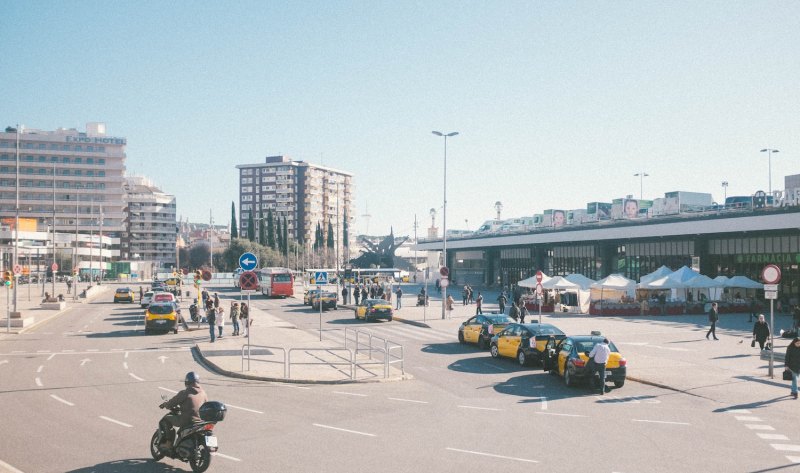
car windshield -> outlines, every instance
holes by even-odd
[[[587,340],[581,341],[576,342],[577,352],[590,352],[599,341],[600,340]],[[611,352],[619,352],[614,344],[610,342],[609,345]]]
[[[173,306],[170,304],[156,304],[149,306],[149,313],[159,315],[171,314],[173,311]]]

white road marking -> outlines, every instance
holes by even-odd
[[[71,349],[66,349],[61,351],[64,353],[73,353],[77,350]]]
[[[541,396],[543,397],[539,397],[539,399],[541,403],[541,410],[547,410],[548,406],[547,401],[547,397]]]
[[[165,362],[165,360],[169,357],[161,355],[163,356],[158,357],[158,358],[161,362],[163,365]]]
[[[317,427],[346,432],[365,436],[376,437],[376,435],[374,434],[367,433],[356,431],[340,428],[314,423],[312,425]]]
[[[218,452],[215,452],[211,454],[214,456],[215,456],[238,462],[239,462],[243,461],[241,459],[226,455]]]
[[[745,425],[748,429],[755,430],[764,430],[773,431],[776,430],[772,427],[767,425],[753,424],[745,424]]]
[[[780,444],[770,444],[773,448],[780,451],[799,452],[800,452],[800,445]]]
[[[50,355],[47,359],[47,361],[49,361],[53,358],[55,357],[56,353],[54,353]]]
[[[343,395],[353,396],[362,397],[367,397],[367,395],[365,394],[353,393],[345,392],[335,391],[332,393]]]
[[[37,370],[37,373],[41,373],[43,369],[44,365],[40,365]]]
[[[125,349],[119,348],[112,348],[111,351],[122,351]]]
[[[102,419],[119,425],[130,428],[133,426],[131,425],[123,422],[104,416],[98,416]]]
[[[10,362],[7,360],[0,360],[0,365],[5,364]]]
[[[145,381],[144,379],[139,377],[133,373],[128,373],[131,377],[139,381]]]
[[[785,435],[779,434],[757,433],[757,434],[761,439],[770,440],[784,440],[788,441],[790,439]]]
[[[91,361],[90,359],[86,358],[82,360],[81,359],[81,363],[80,366],[84,366],[87,363]]]
[[[633,419],[631,420],[635,422],[656,423],[660,424],[681,425],[690,425],[692,424],[681,422],[663,421],[651,420],[637,419]]]
[[[0,461],[0,465],[3,469],[9,473],[23,473],[22,471],[17,469],[5,462],[1,460]]]
[[[128,366],[127,362],[123,362],[123,368],[126,370],[128,370]]]
[[[507,371],[506,369],[500,366],[494,365],[496,364],[486,363],[480,363],[483,365],[489,367],[498,371]]]
[[[88,349],[85,351],[90,352],[97,352],[100,350],[98,349]]]
[[[501,409],[495,408],[480,407],[474,406],[458,405],[460,406],[456,406],[460,408],[473,409],[481,410],[496,411],[501,411]]]
[[[735,416],[735,419],[741,421],[758,422],[762,422],[762,419],[759,418],[754,416]]]
[[[281,387],[297,389],[309,390],[312,388],[305,386],[300,386],[292,384],[287,383],[283,383],[273,382],[269,384],[271,384],[275,386],[279,386]]]
[[[428,401],[412,400],[411,399],[395,398],[390,397],[387,399],[397,401],[423,404],[427,404],[429,403]]]
[[[126,351],[124,357],[125,358],[127,359],[128,357],[129,353],[130,352]]]
[[[227,403],[225,403],[226,406],[232,408],[242,410],[259,414],[263,414],[264,412],[247,408],[241,407]]]
[[[750,410],[746,409],[730,409],[725,412],[737,414],[750,414],[751,412]]]
[[[40,387],[44,386],[43,385],[41,379],[38,377],[36,377],[35,380],[36,385]]]
[[[75,404],[65,400],[55,395],[51,394],[50,397],[69,406],[74,406]]]
[[[49,353],[52,351],[48,350],[37,350],[37,353]]]
[[[558,413],[548,412],[537,412],[534,414],[547,415],[559,416],[570,417],[588,417],[584,415],[572,414]]]
[[[176,394],[179,392],[174,390],[162,387],[159,387],[159,389],[175,394]]]
[[[495,458],[511,460],[532,463],[540,463],[535,460],[519,458],[481,452],[460,449],[447,447],[446,450],[463,453],[467,453],[477,455],[490,457]]]
[[[788,456],[787,454],[786,458],[793,463],[800,463],[800,457],[796,456]]]

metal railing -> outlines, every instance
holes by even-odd
[[[386,338],[376,336],[369,332],[363,331],[359,329],[351,329],[345,328],[345,348],[348,348],[349,341],[354,343],[354,352],[356,356],[360,353],[367,352],[367,356],[370,360],[373,359],[373,352],[377,352],[382,354],[381,362],[384,368],[384,378],[387,378],[390,366],[399,362],[401,373],[404,374],[404,347]],[[367,337],[366,346],[362,349],[362,338]],[[398,348],[400,352],[399,356],[393,354]],[[354,337],[348,336],[348,333],[352,333]],[[373,343],[380,340],[380,344]],[[369,364],[367,363],[356,363],[359,364]]]
[[[350,379],[355,380],[355,354],[352,350],[345,348],[293,348],[288,350],[287,371],[286,379],[291,379],[291,368],[292,364],[291,357],[292,353],[299,351],[307,353],[316,351],[329,353],[342,352],[346,352],[349,356],[346,361],[334,361],[317,359],[319,361],[303,362],[295,362],[294,365],[311,365],[322,364],[335,366],[344,365],[349,365],[350,369]],[[343,360],[345,359],[340,357]]]
[[[242,346],[241,356],[242,364],[242,371],[250,371],[251,352],[250,348],[258,348],[279,351],[283,352],[283,358],[280,363],[283,364],[283,377],[288,380],[289,366],[286,348],[282,347],[274,347],[246,344]],[[278,363],[277,361],[256,359],[255,361],[270,363]],[[247,370],[245,370],[245,358],[247,361]]]

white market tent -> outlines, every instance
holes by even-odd
[[[575,274],[570,274],[564,277],[567,281],[577,284],[579,286],[578,295],[578,309],[580,313],[589,313],[591,298],[591,285],[597,282],[581,274],[573,273]]]
[[[725,284],[726,287],[734,288],[755,289],[763,289],[763,284],[759,283],[748,278],[744,276],[734,276],[728,280]]]
[[[640,277],[640,284],[646,284],[652,281],[668,276],[674,272],[668,267],[663,265],[655,271],[646,275]]]
[[[544,289],[549,289],[570,290],[577,291],[580,287],[580,286],[560,276],[555,276],[546,281],[543,280],[542,285]]]
[[[626,278],[620,274],[612,274],[607,277],[596,282],[591,285],[591,300],[603,300],[605,299],[618,300],[625,296],[633,297],[635,292],[636,282]]]
[[[522,287],[531,288],[535,288],[537,284],[536,275],[530,277],[523,280],[519,281],[518,286]],[[543,288],[545,283],[551,279],[550,277],[543,273],[542,274],[542,280]]]
[[[700,275],[688,281],[687,286],[692,292],[696,291],[697,295],[696,300],[700,299],[699,295],[704,292],[705,292],[707,298],[714,300],[719,298],[721,290],[724,286],[724,282],[716,280],[704,275]]]
[[[680,289],[684,289],[686,287],[685,283],[679,281],[668,276],[665,276],[658,279],[645,283],[641,283],[637,286],[639,289],[658,290]]]
[[[693,270],[687,266],[683,266],[678,270],[669,275],[668,277],[680,283],[685,287],[687,282],[699,276],[699,273]]]

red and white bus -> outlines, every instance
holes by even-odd
[[[294,292],[294,276],[291,270],[287,268],[275,267],[263,268],[258,271],[261,293],[269,297],[279,297],[283,298],[293,296]]]

